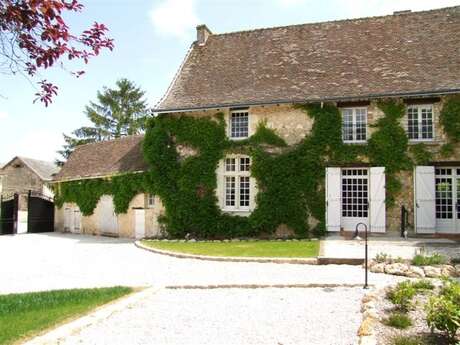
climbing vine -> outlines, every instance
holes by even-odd
[[[393,99],[376,103],[384,115],[373,125],[372,134],[366,144],[344,144],[342,138],[342,121],[339,109],[334,104],[308,104],[296,106],[313,119],[312,130],[298,144],[290,146],[263,122],[259,124],[254,134],[246,140],[234,141],[227,139],[226,124],[222,112],[210,117],[198,117],[161,115],[150,120],[144,140],[144,156],[150,167],[148,172],[140,174],[127,174],[105,179],[98,179],[61,183],[56,195],[56,203],[59,207],[66,201],[76,202],[84,215],[91,214],[103,194],[113,195],[116,213],[126,212],[130,201],[140,191],[159,195],[165,207],[165,213],[160,219],[171,237],[183,237],[187,232],[199,238],[216,238],[271,235],[282,223],[294,230],[297,236],[305,237],[313,233],[320,234],[325,231],[325,167],[330,166],[341,166],[359,163],[385,167],[386,179],[387,204],[391,206],[401,189],[398,173],[412,168],[413,162],[409,153],[418,165],[431,160],[430,152],[422,145],[414,145],[409,150],[407,136],[400,123],[405,111],[404,104]],[[257,182],[256,208],[247,216],[231,215],[220,210],[216,193],[217,185],[216,172],[220,161],[228,153],[248,154],[252,159],[251,174]],[[456,111],[456,106],[450,105],[443,118],[449,118],[450,111]],[[181,152],[182,148],[188,148],[188,153]]]

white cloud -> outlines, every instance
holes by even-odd
[[[150,11],[149,15],[155,29],[161,35],[173,36],[185,40],[190,38],[197,24],[200,24],[199,19],[197,15],[195,6],[196,4],[195,0],[163,0],[160,4],[156,6]]]
[[[57,150],[61,149],[64,142],[62,134],[56,131],[43,129],[37,129],[37,130],[26,132],[17,140],[17,144],[14,150],[10,155],[13,156],[18,155],[36,159],[51,161],[58,157]]]
[[[0,111],[0,120],[3,120],[9,117],[9,114],[8,113],[4,111]]]

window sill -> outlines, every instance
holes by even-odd
[[[434,146],[442,144],[442,142],[438,140],[434,139],[409,139],[408,144],[409,145],[415,145],[420,144],[422,143],[426,145],[430,145]]]
[[[343,141],[343,144],[350,145],[365,145],[369,142],[365,141]]]
[[[252,210],[246,209],[235,209],[221,208],[221,211],[227,214],[241,216],[249,216],[252,212]]]
[[[245,137],[229,137],[229,140],[236,141],[240,141],[245,140],[249,138],[249,136]]]

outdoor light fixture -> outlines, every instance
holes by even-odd
[[[362,226],[364,227],[364,231],[365,249],[365,278],[364,289],[368,289],[368,226],[364,223],[361,222],[356,225],[354,240],[362,240],[359,236],[359,227]]]

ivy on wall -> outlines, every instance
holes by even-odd
[[[56,204],[61,207],[64,202],[76,202],[84,215],[92,214],[100,197],[105,194],[113,195],[116,213],[126,212],[133,197],[141,191],[159,195],[165,207],[165,213],[161,220],[171,237],[182,237],[189,232],[199,238],[222,238],[229,237],[271,235],[282,223],[292,228],[298,236],[308,236],[312,232],[319,234],[325,232],[325,193],[324,189],[325,167],[360,163],[368,163],[374,166],[384,166],[386,170],[386,199],[389,206],[394,204],[395,196],[401,191],[401,184],[397,177],[399,172],[410,169],[414,165],[409,153],[417,164],[431,160],[430,154],[423,145],[415,145],[408,149],[408,137],[399,122],[405,111],[404,104],[394,100],[385,100],[377,104],[384,114],[374,126],[374,132],[365,145],[343,143],[341,114],[338,108],[331,104],[310,104],[297,106],[314,120],[311,132],[296,145],[290,146],[262,121],[253,136],[245,140],[232,141],[227,138],[225,121],[222,113],[209,117],[170,116],[162,115],[149,121],[144,141],[144,155],[151,168],[149,172],[141,174],[128,174],[105,179],[98,179],[61,183],[56,196]],[[251,175],[257,180],[256,209],[248,217],[226,214],[220,210],[216,194],[217,183],[216,172],[219,162],[228,153],[240,153],[252,156]],[[458,110],[458,103],[449,104],[440,121],[454,121],[450,113]],[[182,157],[177,150],[178,145],[193,148],[194,154]],[[310,216],[318,220],[311,230],[308,220]],[[452,130],[450,135],[459,135]]]

